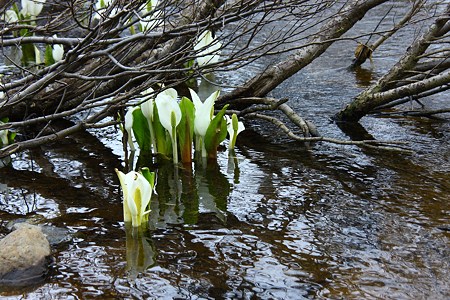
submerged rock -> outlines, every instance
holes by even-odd
[[[58,245],[70,242],[73,238],[73,234],[71,234],[69,230],[65,228],[56,227],[47,225],[42,225],[44,226],[39,226],[42,231],[46,237],[51,246],[54,247]]]
[[[0,285],[24,285],[41,281],[45,276],[48,271],[48,267],[50,259],[51,252],[49,243],[39,227],[25,223],[20,223],[15,225],[16,229],[1,240],[0,241]]]
[[[49,242],[51,247],[53,247],[69,242],[73,239],[73,235],[68,229],[49,225],[38,225],[43,220],[37,219],[30,219],[20,218],[9,222],[6,227],[9,231],[13,231],[19,227],[24,223],[31,224],[38,226],[41,230]]]

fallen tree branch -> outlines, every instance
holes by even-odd
[[[420,81],[404,85],[399,87],[395,87],[396,81],[402,78],[405,73],[413,69],[417,64],[420,56],[427,50],[430,45],[430,41],[447,33],[450,29],[450,22],[448,22],[448,17],[444,16],[437,19],[423,35],[410,46],[405,54],[389,72],[379,79],[377,83],[359,94],[354,100],[338,113],[334,117],[339,121],[349,121],[356,122],[369,113],[375,108],[401,98],[425,92],[450,82],[450,73],[446,71],[430,78],[427,78]]]
[[[399,30],[405,26],[411,19],[415,15],[418,13],[423,6],[425,1],[424,0],[421,0],[414,2],[411,8],[397,24],[380,37],[372,44],[368,44],[369,40],[364,44],[360,44],[364,49],[364,51],[355,52],[356,56],[352,63],[351,67],[354,68],[363,64],[367,59],[371,57],[372,53],[387,40],[395,34]],[[379,27],[380,23],[384,18],[383,18],[376,27]]]
[[[394,145],[405,145],[405,142],[397,141],[386,141],[370,140],[352,141],[342,140],[326,137],[308,137],[300,136],[294,133],[285,123],[274,117],[258,113],[245,114],[245,118],[252,119],[259,119],[273,124],[284,132],[290,139],[301,142],[320,142],[318,141],[326,142],[334,144],[347,145],[354,145],[374,149],[382,150],[399,152],[408,154],[412,154],[413,151],[400,147],[394,147]],[[387,145],[393,145],[391,146],[385,146]]]
[[[242,86],[237,88],[232,92],[225,95],[218,99],[217,103],[222,104],[231,102],[235,99],[250,97],[264,97],[277,86],[309,64],[323,53],[332,43],[328,41],[341,36],[363,17],[368,10],[386,1],[384,0],[379,0],[359,1],[353,0],[347,2],[338,15],[328,21],[308,42],[309,45],[300,49],[286,60],[278,63],[268,68],[260,74],[254,77]]]
[[[432,117],[438,114],[441,114],[450,113],[450,108],[445,108],[447,109],[424,110],[411,110],[407,111],[391,112],[382,112],[375,114],[378,116],[403,116],[424,117]]]

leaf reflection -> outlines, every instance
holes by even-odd
[[[233,174],[233,180],[234,184],[238,184],[239,182],[240,174],[240,170],[238,164],[238,160],[236,155],[234,149],[230,149],[229,152],[228,160],[227,171],[228,174]]]
[[[153,266],[156,261],[156,251],[152,241],[148,235],[143,231],[141,227],[133,227],[128,224],[130,226],[126,226],[126,255],[127,267],[126,269],[130,278],[132,279],[136,279],[138,274]]]
[[[153,171],[157,172],[156,194],[152,199],[150,216],[149,217],[149,229],[166,228],[168,224],[181,224],[194,225],[198,223],[199,215],[211,213],[223,222],[226,222],[227,202],[231,189],[231,184],[228,178],[223,174],[219,165],[216,161],[206,161],[207,160],[190,164],[184,164],[181,168],[170,163],[166,163],[162,162],[157,165],[157,171],[153,166]],[[236,179],[238,182],[239,172],[237,158],[230,158],[233,162],[233,172],[238,175]],[[138,165],[137,168],[141,167],[139,163],[145,160],[138,159]]]

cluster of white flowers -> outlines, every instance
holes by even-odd
[[[196,59],[199,66],[203,66],[216,63],[219,61],[220,50],[223,45],[213,37],[211,31],[204,31],[200,36],[198,42],[194,47],[194,50],[199,51],[197,55],[198,55],[197,59]]]
[[[47,0],[21,0],[21,7],[22,7],[19,13],[20,14],[24,17],[27,18],[36,18],[41,12],[43,8],[43,6],[46,1]],[[19,16],[16,11],[12,10],[6,10],[4,20],[11,23],[16,22],[20,20]]]
[[[21,10],[17,12],[13,9],[6,10],[4,14],[3,19],[8,23],[13,23],[21,21],[31,22],[33,24],[35,18],[41,13],[44,6],[46,0],[21,0]],[[64,53],[64,49],[62,45],[56,44],[51,47],[52,51],[53,60],[56,62],[62,60]],[[41,53],[38,48],[34,44],[34,61],[37,65],[42,63],[41,57]],[[52,38],[58,38],[55,34]]]
[[[155,110],[157,110],[159,122],[169,134],[172,140],[173,158],[175,164],[178,160],[177,145],[177,137],[176,130],[183,116],[183,113],[178,102],[178,95],[176,89],[170,88],[157,94],[156,99],[149,99],[140,106],[129,109],[125,117],[125,128],[127,132],[131,150],[134,151],[134,145],[132,141],[134,116],[133,115],[135,111],[141,109],[143,116],[147,119],[149,130],[149,134],[152,140],[153,150],[157,153],[156,139],[154,127],[155,116]],[[208,154],[205,148],[205,140],[208,129],[214,116],[214,102],[219,97],[220,91],[213,92],[206,100],[202,101],[196,92],[189,88],[194,108],[193,121],[193,125],[196,142],[196,150],[200,152],[204,158]],[[229,148],[233,150],[237,135],[245,129],[244,124],[238,121],[236,115],[233,115],[231,119],[227,116],[224,117],[224,122],[226,122],[230,140]],[[148,95],[154,91],[151,89],[144,92],[143,95]]]

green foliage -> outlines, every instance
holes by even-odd
[[[154,130],[155,134],[158,151],[160,153],[164,155],[168,155],[171,153],[170,142],[170,136],[168,139],[167,137],[165,128],[161,125],[161,124],[157,107],[155,105],[153,113]]]
[[[182,97],[180,104],[180,108],[182,113],[182,117],[180,122],[177,128],[179,139],[180,150],[181,154],[182,162],[191,162],[192,158],[192,148],[194,129],[194,104],[188,98]]]
[[[147,120],[145,116],[143,114],[140,108],[133,110],[133,126],[132,126],[135,137],[140,149],[144,152],[151,152],[151,141],[150,132]]]
[[[8,134],[8,140],[9,144],[10,144],[14,143],[16,135],[16,133],[14,132],[9,131]]]
[[[34,44],[23,44],[21,48],[22,48],[22,61],[23,65],[27,66],[31,64],[36,63],[36,54],[37,54],[35,50],[36,50]]]
[[[155,172],[151,172],[148,167],[144,167],[140,169],[140,172],[150,184],[153,189],[155,185],[156,174]]]
[[[49,45],[47,45],[45,49],[44,58],[44,62],[46,66],[47,66],[51,65],[55,63],[55,61],[53,57],[53,50],[51,46]]]
[[[210,124],[208,127],[204,140],[205,148],[210,158],[217,158],[217,148],[220,143],[226,139],[227,133],[227,126],[226,121],[224,117],[228,105],[225,105],[217,115],[212,119]]]

